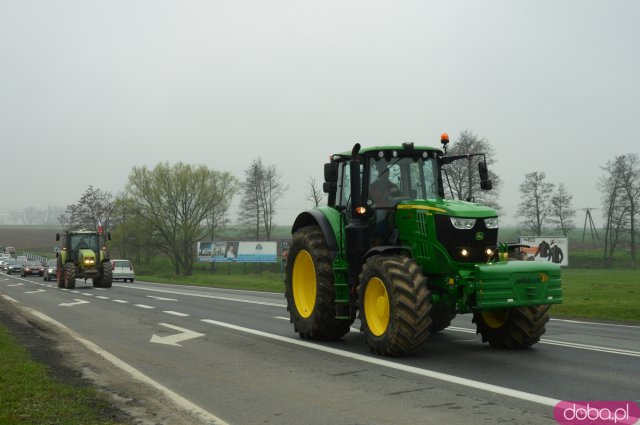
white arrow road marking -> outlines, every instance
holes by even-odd
[[[79,299],[75,299],[73,300],[77,302],[66,303],[62,303],[58,305],[61,306],[73,306],[88,303],[90,303],[91,302]]]
[[[36,289],[38,290],[31,291],[27,291],[24,293],[29,294],[33,294],[42,292],[46,292],[46,290],[44,289]]]
[[[154,334],[150,340],[150,342],[176,346],[182,346],[177,342],[181,342],[198,337],[204,336],[205,334],[200,333],[193,331],[169,324],[165,323],[159,323],[159,325],[170,328],[181,332],[174,335],[170,335],[165,337],[161,337]]]

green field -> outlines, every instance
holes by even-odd
[[[636,322],[640,322],[640,270],[625,270],[613,269],[609,270],[597,269],[580,270],[576,269],[566,269],[562,272],[563,280],[564,304],[553,306],[551,311],[553,316]]]

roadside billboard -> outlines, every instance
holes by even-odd
[[[262,263],[277,262],[277,242],[263,241],[242,242],[236,241],[213,241],[209,242],[198,242],[197,247],[197,262],[257,262]]]
[[[526,261],[541,261],[557,263],[562,266],[568,266],[568,238],[561,236],[519,236],[519,243],[524,244],[529,246],[529,248],[523,247],[519,250],[526,256]]]

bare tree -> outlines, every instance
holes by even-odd
[[[68,230],[75,230],[84,228],[91,229],[97,229],[98,226],[102,226],[108,229],[110,227],[112,214],[114,209],[114,197],[110,192],[106,192],[99,189],[95,189],[90,185],[82,195],[78,203],[68,205],[64,213],[59,216],[58,220],[63,227]]]
[[[640,210],[640,184],[640,161],[637,154],[628,154],[624,156],[624,166],[622,172],[622,190],[623,194],[626,198],[629,210],[629,224],[630,246],[631,268],[636,268],[637,264],[636,259],[635,220]]]
[[[614,253],[619,244],[629,235],[630,240],[632,268],[636,266],[635,231],[635,219],[639,210],[638,205],[640,194],[639,167],[637,154],[617,156],[613,161],[609,161],[602,169],[606,174],[599,179],[598,187],[603,195],[605,226],[605,247],[603,255],[604,267],[612,266]]]
[[[537,171],[525,174],[525,181],[520,185],[521,199],[518,211],[519,217],[522,219],[521,224],[525,230],[533,233],[533,236],[538,236],[542,234],[545,221],[551,210],[550,200],[554,185],[544,181],[546,177],[546,173]]]
[[[573,208],[572,203],[573,195],[570,194],[563,183],[560,183],[555,193],[551,198],[551,214],[549,220],[552,223],[556,225],[556,229],[561,231],[565,237],[568,233],[576,227],[574,221],[576,210]]]
[[[243,197],[241,202],[242,206],[239,214],[241,223],[254,228],[255,232],[255,239],[260,241],[260,232],[262,212],[261,209],[261,198],[260,193],[264,170],[262,160],[259,158],[253,161],[245,171],[245,180],[242,184]]]
[[[308,194],[306,200],[312,202],[315,207],[318,207],[324,199],[325,195],[322,190],[322,189],[317,186],[316,181],[314,177],[310,176],[308,180]]]
[[[245,180],[242,185],[243,191],[243,197],[242,202],[243,208],[240,214],[241,222],[254,227],[256,240],[260,240],[261,232],[263,228],[266,240],[270,240],[273,228],[277,202],[280,199],[287,187],[282,185],[280,179],[281,177],[274,165],[267,167],[263,165],[262,160],[259,158],[252,162],[245,172]]]
[[[479,203],[500,209],[498,201],[499,197],[499,191],[502,184],[499,176],[489,169],[489,176],[493,184],[493,189],[489,191],[483,191],[480,187],[480,179],[477,170],[477,162],[480,161],[480,157],[472,157],[470,161],[460,160],[454,161],[444,167],[447,176],[444,180],[445,194],[452,194],[455,199],[468,199],[470,194],[469,177],[471,177],[471,192],[475,201]],[[484,153],[489,166],[495,163],[494,150],[486,139],[479,137],[468,130],[462,132],[457,140],[453,142],[448,150],[448,155],[466,155],[480,153]]]

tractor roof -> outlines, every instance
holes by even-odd
[[[380,152],[390,154],[395,151],[398,157],[419,157],[425,152],[429,152],[430,156],[441,155],[444,153],[442,149],[426,146],[414,146],[413,143],[406,143],[402,145],[377,146],[367,147],[362,147],[359,152],[359,156],[372,157],[380,156]],[[351,159],[352,155],[352,151],[350,151],[332,155],[335,161],[339,159],[346,160]]]

